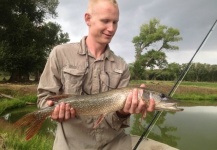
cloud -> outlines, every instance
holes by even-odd
[[[145,23],[148,23],[150,19],[154,18],[158,18],[162,24],[171,27],[179,29],[183,40],[176,44],[180,47],[180,51],[168,52],[165,53],[168,55],[168,61],[171,62],[185,63],[189,61],[195,51],[199,46],[206,35],[217,18],[217,10],[216,8],[217,4],[217,0],[211,0],[207,1],[203,0],[190,0],[186,1],[180,0],[133,0],[118,0],[120,11],[120,17],[119,26],[115,36],[112,41],[110,46],[116,54],[121,56],[123,58],[129,63],[134,61],[135,51],[134,46],[132,42],[133,37],[139,34],[139,30],[141,25]],[[60,3],[57,9],[59,17],[54,20],[61,25],[64,32],[68,32],[70,36],[71,42],[76,42],[80,40],[83,36],[87,34],[87,27],[84,21],[84,14],[86,10],[88,0],[73,1],[65,0],[60,0]],[[198,53],[198,57],[197,61],[207,63],[217,64],[217,60],[213,59],[217,56],[217,29],[215,29],[205,44],[204,43],[203,52]]]

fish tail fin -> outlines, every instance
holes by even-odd
[[[47,113],[41,114],[41,113],[37,111],[38,112],[33,112],[26,115],[20,119],[14,124],[15,128],[27,127],[28,126],[27,130],[26,131],[26,140],[28,140],[32,138],[40,129],[43,123],[50,114],[51,113]]]
[[[30,125],[35,119],[36,118],[34,113],[30,113],[26,115],[22,117],[22,118],[15,122],[14,126],[17,128],[24,127]]]
[[[31,124],[31,125],[26,131],[26,140],[28,140],[32,138],[35,134],[37,134],[41,127],[46,118],[43,118],[43,120],[38,120],[33,123],[35,124]]]

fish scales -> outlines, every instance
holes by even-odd
[[[123,107],[127,96],[130,91],[130,89],[125,89],[124,91],[120,92],[119,92],[115,90],[110,91],[101,93],[99,94],[90,95],[74,96],[65,99],[58,102],[58,104],[63,101],[66,103],[68,103],[75,109],[77,114],[80,115],[94,115],[107,114],[107,113],[119,110]]]

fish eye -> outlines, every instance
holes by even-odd
[[[159,95],[162,100],[168,100],[165,94],[162,93]]]

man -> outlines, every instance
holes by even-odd
[[[38,88],[38,103],[39,107],[53,106],[54,102],[45,99],[51,95],[58,94],[72,94],[76,95],[89,94],[93,94],[127,86],[129,82],[130,76],[129,70],[127,65],[121,58],[116,56],[110,49],[108,44],[110,43],[117,29],[119,18],[119,10],[116,0],[89,0],[88,10],[84,17],[89,30],[88,35],[85,37],[78,43],[67,44],[56,46],[51,53],[41,77]],[[54,111],[50,117],[58,122],[58,124],[53,149],[56,150],[67,150],[100,149],[107,150],[132,149],[131,136],[124,133],[124,127],[128,127],[130,114],[139,113],[144,113],[154,110],[154,100],[150,100],[150,105],[148,106],[142,101],[138,101],[138,89],[134,89],[128,96],[125,105],[123,109],[106,115],[103,121],[99,124],[97,128],[93,129],[93,125],[96,121],[98,116],[89,116],[87,117],[76,115],[76,111],[68,104],[62,103],[55,107]]]

